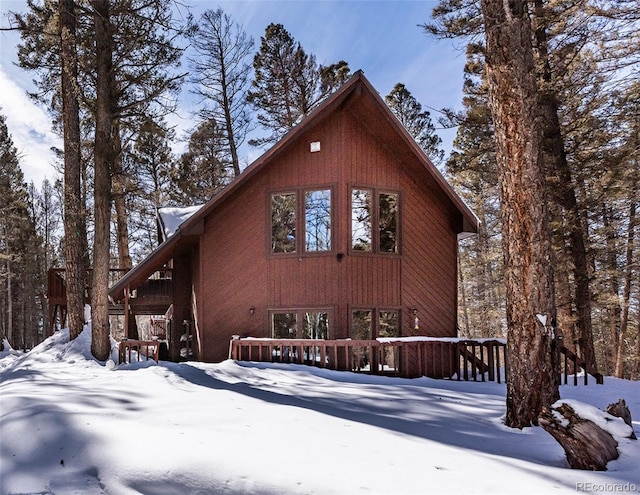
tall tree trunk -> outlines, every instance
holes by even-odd
[[[500,187],[502,230],[506,285],[506,300],[508,339],[506,425],[519,428],[536,424],[543,407],[550,405],[558,399],[559,375],[557,368],[557,353],[552,327],[555,317],[551,246],[547,215],[544,167],[542,161],[541,134],[537,111],[538,102],[532,45],[532,33],[526,0],[481,0],[486,36],[486,64],[491,108],[494,122]],[[547,319],[544,326],[536,315],[542,315]]]
[[[618,251],[616,227],[613,223],[613,213],[610,206],[604,204],[601,209],[602,211],[602,220],[605,231],[605,236],[607,248],[604,257],[604,261],[608,279],[609,296],[607,299],[606,305],[609,327],[609,344],[607,347],[607,373],[614,373],[619,337],[620,339],[620,326],[622,310],[620,300],[620,294],[619,269],[617,255]]]
[[[121,141],[119,123],[115,121],[113,136],[114,138],[115,154],[113,162],[114,167],[113,174],[113,193],[116,216],[116,230],[118,253],[118,268],[128,270],[132,268],[132,261],[129,248],[128,218],[126,210],[126,178],[123,170]]]
[[[633,274],[634,244],[636,220],[636,209],[637,205],[636,200],[638,190],[637,179],[633,181],[631,189],[626,250],[626,261],[624,271],[624,282],[621,319],[616,358],[615,369],[614,373],[617,378],[624,378],[625,341],[629,318],[629,312],[632,280]]]
[[[635,355],[634,378],[636,380],[640,380],[640,303],[637,306],[636,318],[637,322],[636,333]]]
[[[576,353],[576,344],[578,338],[576,334],[575,321],[576,317],[573,308],[573,300],[570,281],[570,264],[569,255],[564,236],[561,236],[564,241],[561,246],[557,246],[554,255],[555,262],[554,279],[556,290],[556,301],[557,309],[558,327],[561,331],[563,342],[566,347]],[[554,224],[558,225],[562,225],[561,214],[557,205],[554,209]],[[561,237],[560,232],[557,237]]]
[[[226,73],[226,69],[223,65],[221,72],[221,83],[223,95],[223,103],[222,107],[224,114],[225,126],[226,134],[228,138],[229,146],[234,174],[234,178],[237,178],[240,174],[240,170],[238,152],[236,142],[235,133],[233,127],[233,118],[231,114],[231,105],[228,98],[228,94],[229,88]],[[224,46],[217,46],[220,51],[224,50]]]
[[[12,280],[11,259],[7,242],[7,258],[6,262],[7,282],[7,323],[6,336],[11,345],[15,345],[13,337],[13,301]]]
[[[86,278],[85,254],[86,238],[86,225],[83,217],[85,210],[81,193],[81,161],[79,107],[77,95],[77,86],[76,17],[74,0],[60,0],[61,58],[62,69],[61,75],[64,139],[64,220],[65,242],[65,272],[67,315],[70,339],[77,337],[83,329],[84,321],[84,309]]]
[[[110,349],[110,336],[108,306],[108,293],[110,258],[111,166],[113,159],[113,110],[112,94],[113,90],[112,51],[112,34],[110,26],[109,0],[92,0],[96,45],[96,120],[94,154],[95,158],[94,181],[94,253],[92,293],[92,354],[97,359],[103,361],[109,357]]]
[[[458,329],[462,333],[461,337],[469,338],[471,337],[470,333],[469,316],[468,306],[467,299],[464,276],[461,264],[461,259],[459,255],[457,266],[458,270],[459,298],[459,309],[458,313],[462,314],[463,325],[462,329]]]
[[[591,315],[591,292],[589,282],[589,273],[585,240],[586,227],[580,220],[579,209],[572,174],[567,160],[558,112],[559,105],[552,74],[548,51],[547,26],[543,0],[535,0],[536,21],[535,38],[541,73],[539,106],[543,123],[543,140],[544,162],[547,168],[546,173],[549,182],[550,196],[563,210],[566,218],[565,224],[568,228],[574,272],[575,291],[574,303],[576,310],[576,326],[581,344],[581,355],[590,370],[597,371]],[[564,228],[558,233],[562,237],[561,241],[564,246]]]

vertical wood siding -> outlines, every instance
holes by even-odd
[[[350,308],[399,308],[403,314],[402,335],[414,333],[412,308],[417,308],[421,320],[420,335],[455,336],[456,308],[456,249],[455,219],[442,202],[427,190],[432,185],[415,174],[427,175],[418,163],[403,163],[394,151],[385,148],[347,111],[336,111],[317,126],[308,130],[290,147],[207,217],[200,247],[201,268],[198,283],[199,329],[202,334],[203,360],[218,361],[227,357],[228,343],[232,334],[261,337],[268,337],[268,310],[322,307],[334,309],[334,339],[349,336],[348,315]],[[270,221],[268,206],[271,192],[331,186],[333,192],[332,207],[333,248],[331,253],[272,256],[269,252]],[[375,255],[350,252],[350,187],[367,187],[399,192],[401,205],[400,254]],[[321,152],[311,153],[309,147],[312,141],[321,141]]]

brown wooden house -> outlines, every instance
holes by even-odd
[[[290,338],[369,339],[384,336],[410,336],[457,337],[457,273],[458,237],[476,232],[477,220],[384,103],[362,72],[358,73],[249,167],[237,179],[186,220],[158,248],[114,285],[109,293],[115,304],[123,304],[128,319],[134,314],[164,314],[170,308],[169,355],[176,360],[187,355],[192,359],[214,362],[227,359],[231,336]]]

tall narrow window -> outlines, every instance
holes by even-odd
[[[276,194],[272,195],[271,204],[271,227],[272,231],[271,240],[271,249],[273,253],[290,253],[296,251],[296,197],[295,193],[288,193],[286,194]]]
[[[381,192],[375,189],[357,188],[351,190],[351,221],[352,251],[359,252],[392,253],[397,254],[399,250],[399,243],[398,232],[400,223],[399,204],[399,193]]]
[[[331,251],[331,191],[327,189],[320,190],[306,191],[305,196],[305,251]]]
[[[379,252],[384,253],[397,253],[397,238],[398,216],[398,195],[393,193],[379,193],[379,207],[378,211],[379,221]]]
[[[304,316],[303,333],[302,338],[309,339],[329,339],[329,316],[327,312],[305,312]]]
[[[351,327],[351,338],[355,340],[369,340],[373,338],[372,311],[370,310],[352,310]]]
[[[371,219],[372,215],[371,208],[372,204],[371,200],[372,194],[372,190],[362,189],[354,189],[352,192],[351,204],[352,210],[352,250],[359,251],[370,252],[372,249],[372,223]]]

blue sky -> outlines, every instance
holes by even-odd
[[[461,108],[464,55],[463,45],[460,41],[438,40],[425,34],[419,24],[428,22],[436,0],[417,1],[411,0],[382,1],[338,0],[229,0],[223,1],[191,0],[196,18],[204,10],[220,7],[254,39],[256,51],[266,27],[271,22],[282,24],[307,52],[315,55],[318,63],[326,65],[345,59],[353,72],[360,68],[382,96],[387,95],[396,83],[402,82],[424,107],[430,110],[434,119],[437,115],[431,108]],[[0,112],[7,116],[7,126],[22,157],[21,164],[27,180],[34,180],[38,186],[45,176],[52,180],[56,175],[50,146],[60,146],[60,140],[50,132],[50,121],[45,109],[34,106],[25,95],[25,90],[30,89],[32,76],[15,66],[18,36],[12,33],[0,33]],[[169,121],[178,127],[178,134],[193,125],[189,93],[185,86],[181,96],[179,110]],[[19,0],[3,0],[0,7],[2,27],[7,25],[6,12],[25,10],[26,2]],[[438,131],[448,152],[455,135],[455,131]],[[244,159],[249,161],[257,157],[259,151],[246,149]]]

